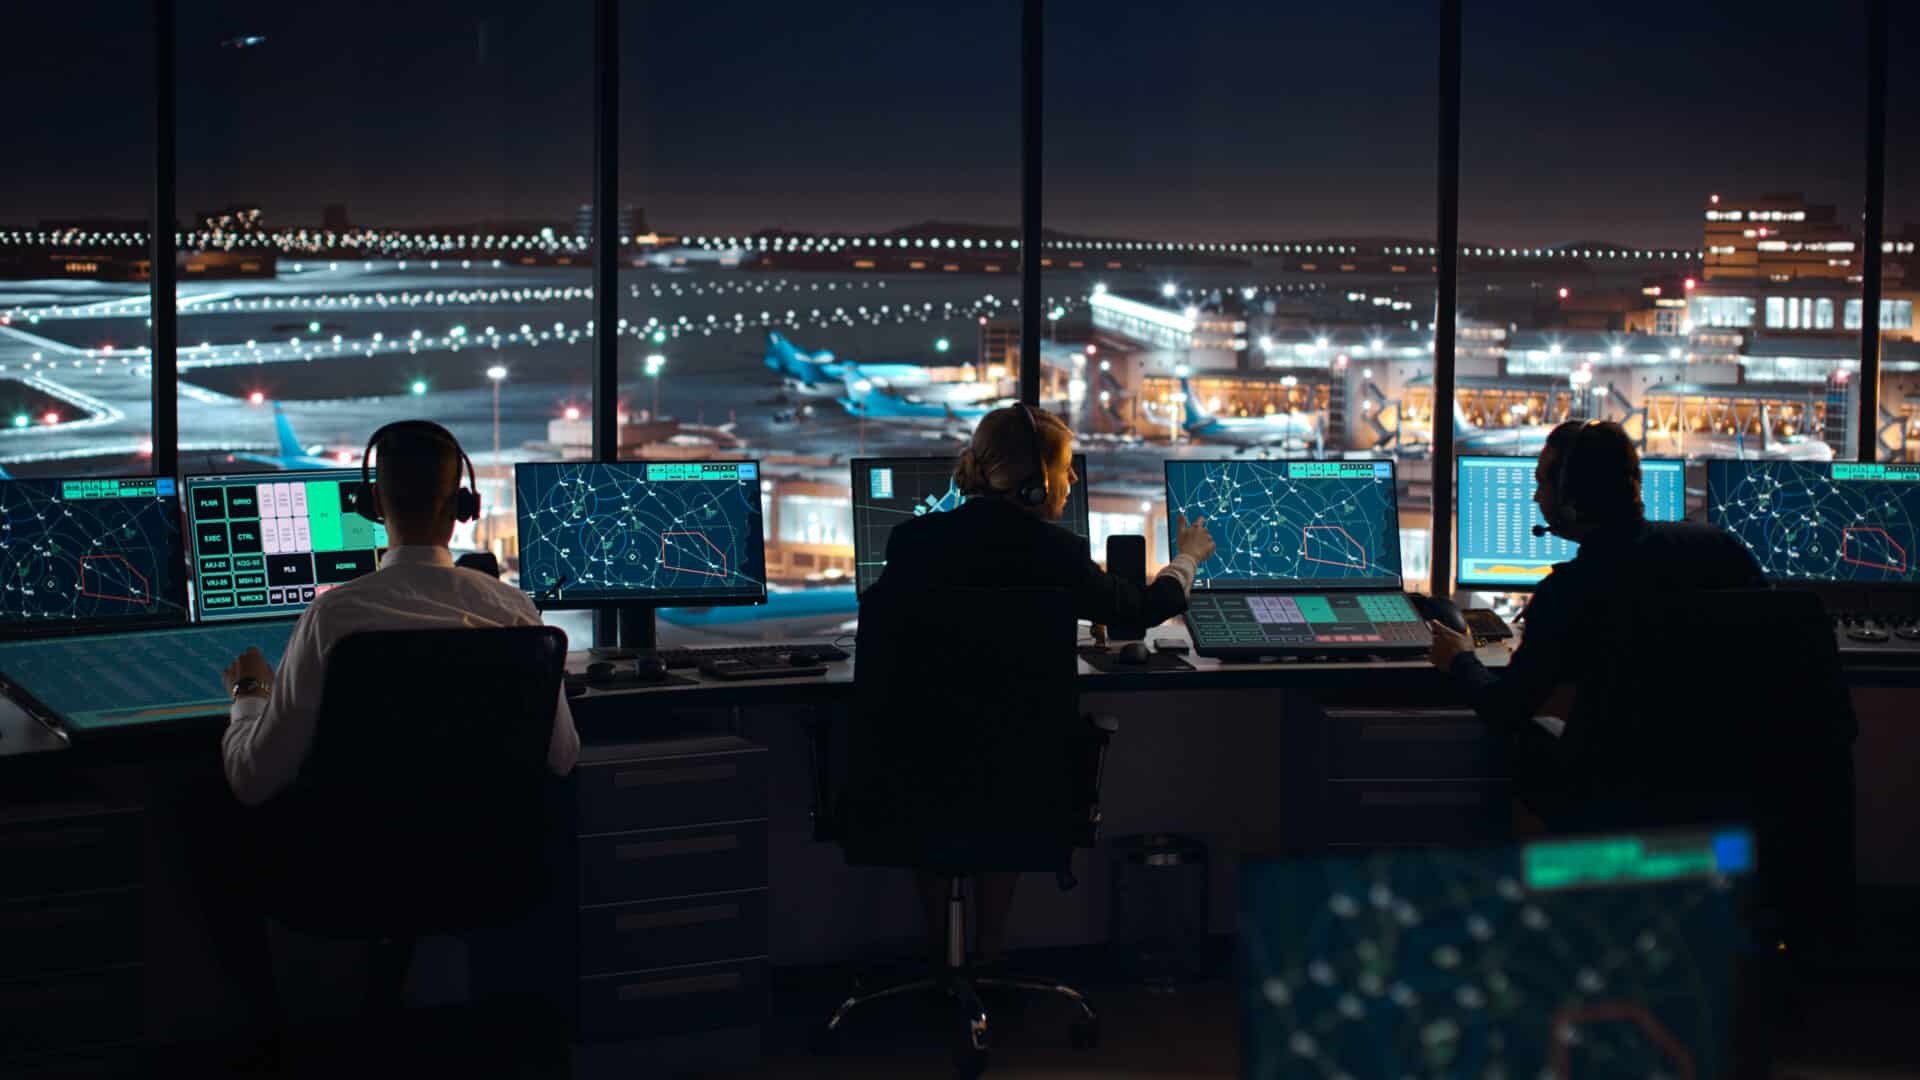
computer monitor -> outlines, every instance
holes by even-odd
[[[855,459],[851,462],[856,594],[861,594],[878,580],[885,567],[888,538],[895,526],[911,518],[953,510],[966,501],[954,481],[954,457],[890,457]],[[1084,540],[1090,540],[1086,455],[1073,454],[1072,470],[1081,480],[1071,488],[1059,524]]]
[[[187,621],[187,594],[180,526],[180,498],[172,477],[0,479],[0,637],[125,628]]]
[[[1205,519],[1217,552],[1199,567],[1195,590],[1400,588],[1402,579],[1395,476],[1392,461],[1170,460],[1166,462],[1168,549],[1173,550],[1179,519]]]
[[[1746,545],[1770,580],[1920,585],[1920,465],[1776,460],[1710,460],[1707,464],[1707,520],[1731,532]]]
[[[385,527],[360,516],[353,508],[353,496],[362,483],[359,469],[329,469],[272,473],[196,476],[187,478],[185,495],[191,522],[195,617],[202,622],[296,615],[324,591],[375,570],[388,542]]]
[[[541,608],[556,609],[628,605],[652,607],[763,604],[767,598],[761,479],[757,461],[695,462],[568,462],[515,464],[520,585]]]
[[[1385,849],[1342,856],[1249,861],[1241,870],[1243,1073],[1247,1076],[1734,1076],[1736,964],[1751,946],[1737,914],[1757,853],[1749,830],[1728,828],[1676,833],[1596,835],[1482,849],[1451,847]]]
[[[1545,523],[1534,500],[1536,459],[1527,457],[1463,455],[1457,459],[1457,537],[1456,582],[1463,587],[1526,591],[1536,586],[1556,563],[1572,559],[1576,545],[1556,535],[1534,536],[1531,527]],[[1642,458],[1641,496],[1648,521],[1679,521],[1685,517],[1684,461],[1674,458]]]

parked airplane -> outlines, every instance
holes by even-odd
[[[792,392],[807,396],[838,397],[845,393],[847,384],[862,377],[878,388],[891,389],[924,387],[931,382],[931,373],[925,367],[909,364],[862,364],[840,361],[829,351],[810,353],[800,349],[778,332],[769,332],[764,361],[767,367],[780,375],[785,386]]]
[[[1183,430],[1194,441],[1248,448],[1317,443],[1321,436],[1317,414],[1308,413],[1276,413],[1258,417],[1217,417],[1204,408],[1188,379],[1183,377],[1179,382],[1185,399]]]
[[[869,378],[848,378],[838,403],[851,415],[877,421],[936,427],[966,437],[981,418],[998,406],[996,402],[929,401],[913,393],[897,393],[880,390]]]
[[[839,629],[857,617],[858,603],[852,584],[789,589],[770,587],[766,605],[690,608],[662,608],[657,612],[660,620],[679,627],[725,636],[748,636],[761,639],[770,634],[785,638],[814,636]]]
[[[273,408],[277,438],[277,454],[270,455],[252,451],[233,451],[233,458],[281,470],[334,469],[354,465],[359,456],[356,452],[326,457],[315,453],[300,443],[280,403],[275,401]]]

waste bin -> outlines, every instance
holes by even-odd
[[[1148,834],[1117,837],[1110,844],[1109,948],[1118,978],[1158,990],[1171,991],[1202,977],[1210,911],[1210,871],[1206,844],[1195,837],[1171,834]]]

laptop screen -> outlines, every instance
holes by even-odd
[[[195,616],[201,622],[299,614],[321,592],[375,570],[388,538],[384,527],[360,516],[353,508],[353,496],[362,482],[358,468],[245,475],[190,476],[185,483],[191,523]]]
[[[31,636],[83,630],[131,629],[138,626],[186,622],[187,601],[180,529],[180,499],[172,477],[111,478],[0,480],[0,636]]]
[[[1167,460],[1166,465],[1169,550],[1173,550],[1179,519],[1204,519],[1217,545],[1216,553],[1198,568],[1195,590],[1322,589],[1400,588],[1402,580],[1394,464],[1385,460],[1335,461],[1295,461]]]

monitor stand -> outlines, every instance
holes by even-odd
[[[657,645],[655,609],[650,606],[621,606],[612,612],[617,630],[617,646],[595,646],[589,650],[591,658],[612,660],[631,659],[642,653],[654,651]]]

